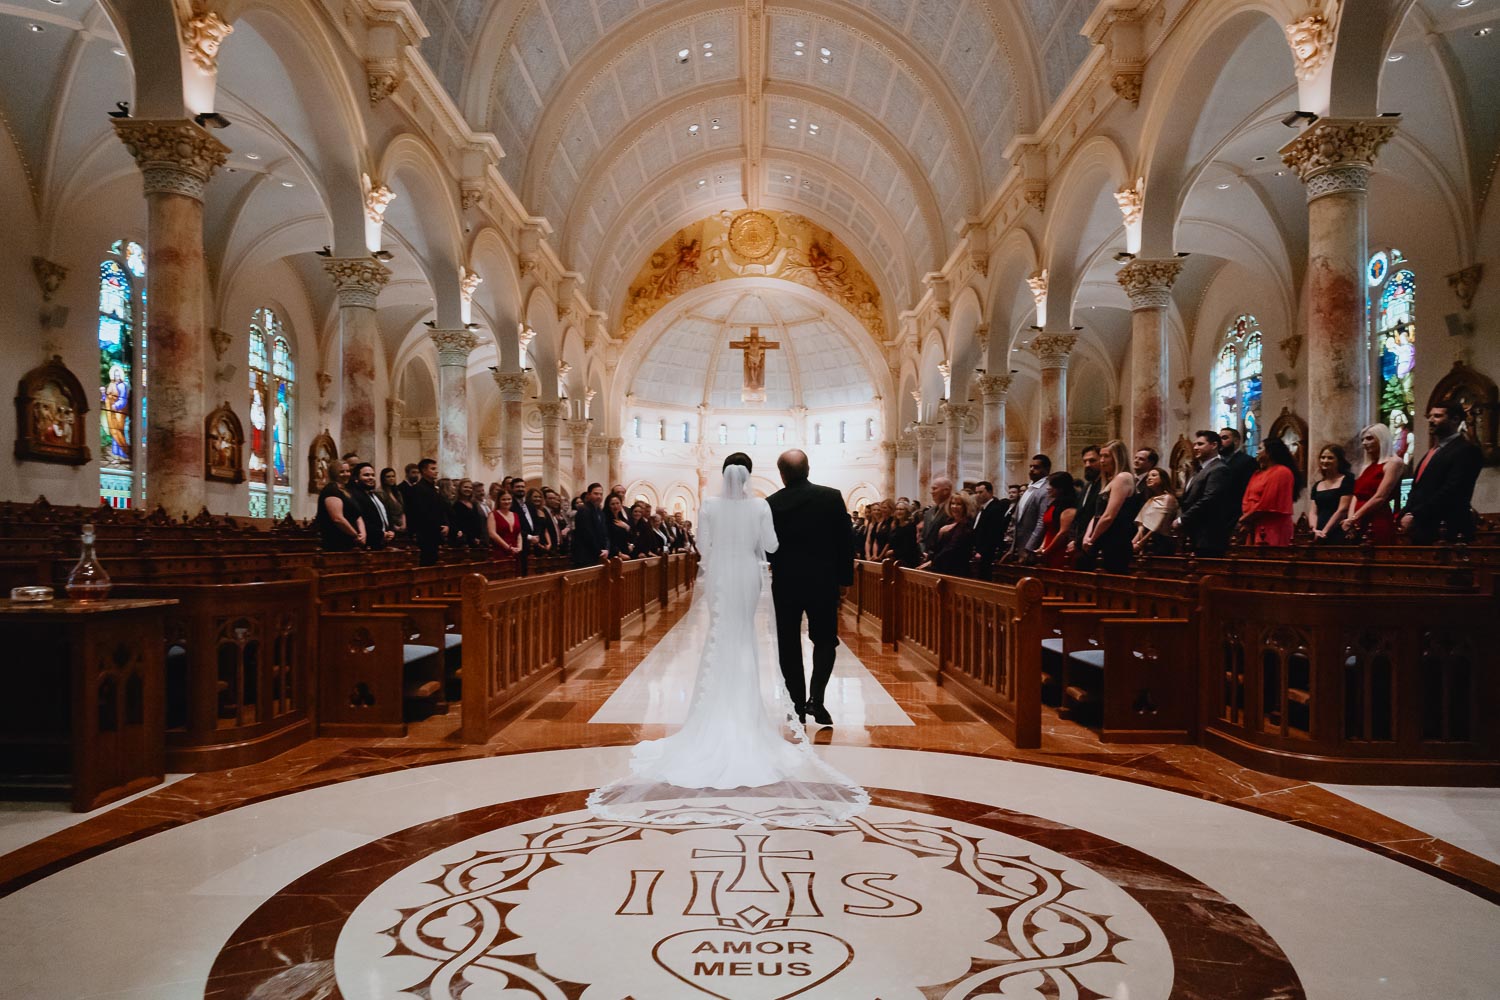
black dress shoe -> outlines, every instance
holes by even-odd
[[[832,727],[833,723],[832,717],[824,705],[809,703],[806,707],[806,711],[812,715],[816,723],[820,725]]]

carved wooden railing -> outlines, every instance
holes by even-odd
[[[895,627],[896,561],[888,560],[883,563],[859,559],[855,564],[853,584],[843,592],[844,605],[855,617],[856,626],[862,628],[869,622],[870,631],[883,642],[895,643]]]

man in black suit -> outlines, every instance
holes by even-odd
[[[1093,569],[1096,561],[1096,550],[1083,551],[1083,541],[1089,524],[1099,512],[1098,504],[1101,487],[1100,448],[1090,444],[1081,450],[1084,486],[1080,492],[1079,506],[1070,530],[1070,539],[1067,550],[1076,554],[1075,566],[1079,569]]]
[[[1226,467],[1228,474],[1228,480],[1233,492],[1233,508],[1238,519],[1244,494],[1252,477],[1259,467],[1257,461],[1243,451],[1240,433],[1236,428],[1224,427],[1219,434],[1219,455]]]
[[[785,487],[768,498],[780,546],[770,560],[780,668],[799,719],[811,713],[818,724],[831,727],[833,721],[823,701],[836,656],[840,588],[853,585],[854,553],[844,498],[838,490],[809,483],[809,458],[799,449],[781,454],[777,464]],[[814,649],[810,687],[805,683],[801,641],[802,620],[805,614]]]
[[[600,483],[592,483],[588,487],[583,498],[585,502],[576,510],[573,522],[570,547],[571,563],[574,568],[583,568],[601,564],[609,559],[609,538],[602,506],[604,494]]]
[[[1240,516],[1240,502],[1236,497],[1229,467],[1220,454],[1220,437],[1210,430],[1196,432],[1192,449],[1202,466],[1189,482],[1180,501],[1179,527],[1196,555],[1206,557],[1219,557],[1225,554]]]
[[[998,499],[994,496],[993,485],[987,481],[981,481],[974,487],[978,510],[973,524],[975,535],[974,549],[978,560],[978,580],[991,580],[994,561],[998,556],[1003,539],[1005,526],[1005,515],[1009,505],[1008,500]]]
[[[1472,494],[1483,464],[1481,451],[1460,429],[1468,416],[1460,402],[1450,401],[1429,408],[1427,417],[1432,443],[1427,453],[1417,462],[1412,485],[1400,524],[1402,530],[1414,544],[1433,544],[1441,537],[1451,541],[1469,541],[1473,536]]]
[[[449,532],[449,517],[447,505],[437,491],[438,471],[436,461],[428,458],[418,463],[419,481],[408,490],[406,507],[408,527],[419,548],[419,564],[424,566],[436,564],[440,545]]]
[[[359,513],[366,527],[366,548],[370,550],[382,550],[394,537],[389,514],[375,492],[379,485],[376,470],[371,463],[361,462],[352,471],[350,489],[360,509]]]
[[[526,484],[522,477],[511,477],[512,507],[519,519],[522,547],[517,559],[518,574],[526,576],[529,555],[538,538],[539,530],[537,513],[526,500]]]

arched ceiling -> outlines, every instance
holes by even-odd
[[[705,404],[715,410],[742,409],[743,353],[729,347],[730,342],[744,339],[755,326],[764,338],[782,346],[766,353],[766,401],[753,409],[784,412],[800,406],[816,408],[856,405],[873,401],[876,390],[861,353],[832,313],[836,306],[823,307],[805,298],[756,290],[724,289],[676,317],[647,350],[628,390],[641,402],[693,407]]]
[[[476,127],[496,134],[506,152],[500,169],[528,207],[552,221],[566,265],[588,275],[593,300],[617,304],[623,282],[691,202],[700,216],[708,211],[774,205],[821,219],[879,268],[884,292],[902,309],[920,294],[920,275],[941,267],[964,220],[977,215],[1010,166],[1002,154],[1014,136],[1035,126],[1056,91],[1087,55],[1088,42],[1077,34],[1092,4],[1084,0],[523,0],[415,1],[430,32],[421,51]]]

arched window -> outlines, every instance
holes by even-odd
[[[1370,261],[1368,280],[1372,289],[1379,289],[1378,305],[1374,311],[1375,347],[1378,354],[1378,420],[1390,426],[1396,456],[1409,463],[1413,455],[1415,400],[1412,382],[1415,357],[1416,318],[1415,307],[1416,280],[1399,249],[1374,254]]]
[[[658,440],[665,441],[666,437],[666,430],[667,424],[666,420],[663,418],[659,420],[658,433]]]
[[[252,517],[284,518],[290,513],[292,494],[290,475],[295,408],[295,366],[280,320],[272,310],[263,307],[253,314],[249,334],[250,429],[249,482],[249,512]]]
[[[145,260],[143,248],[137,243],[118,240],[112,247],[111,256],[101,262],[97,340],[100,353],[100,500],[116,508],[129,508],[144,500],[144,442],[139,432],[144,420],[143,380],[135,376],[145,371],[145,286]]]
[[[875,437],[875,422],[873,418],[868,418],[866,422],[866,441],[873,441]]]
[[[751,446],[758,444],[758,429],[757,425],[753,423],[749,425],[747,441]]]
[[[632,423],[633,436],[638,439],[642,438],[641,417],[635,416]]]
[[[719,444],[723,445],[728,443],[728,429],[726,424],[720,424],[718,428],[718,440]]]
[[[786,428],[784,424],[778,424],[776,430],[776,441],[777,445],[784,445],[786,442]]]
[[[842,444],[847,443],[847,421],[841,420],[838,425],[839,441]]]
[[[822,445],[822,427],[820,423],[814,425],[814,438],[813,443],[816,445]]]
[[[1213,370],[1212,387],[1212,410],[1216,429],[1227,427],[1238,429],[1243,439],[1245,451],[1251,455],[1258,450],[1262,432],[1261,414],[1262,402],[1262,337],[1255,316],[1242,314],[1229,329]]]
[[[683,443],[690,443],[690,425],[688,421],[684,421],[681,426],[681,439]]]

